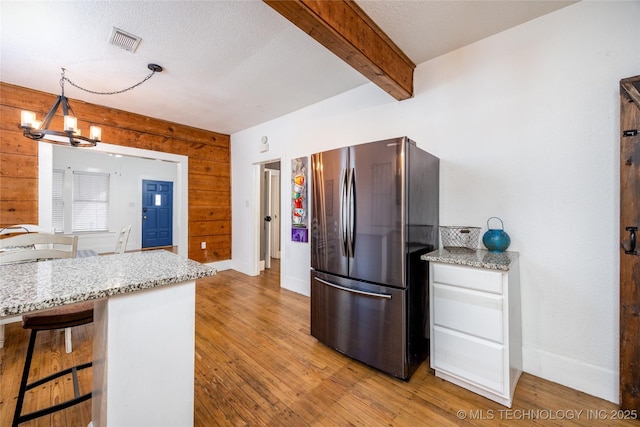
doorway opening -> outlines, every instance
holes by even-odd
[[[259,249],[259,268],[260,272],[272,270],[280,270],[281,244],[281,166],[280,160],[259,164],[260,170],[260,199],[259,204],[260,208],[259,213],[260,230]]]
[[[132,161],[144,160],[153,163],[150,171],[136,163],[137,182],[120,188],[118,195],[126,198],[124,208],[115,213],[124,215],[121,224],[132,224],[134,230],[129,240],[128,249],[141,249],[142,214],[139,202],[142,196],[142,179],[170,179],[174,182],[173,193],[173,251],[186,258],[188,257],[188,236],[185,231],[188,227],[188,156],[103,143],[101,143],[91,149],[92,153],[106,159],[110,156],[119,157],[122,162],[128,159]],[[52,177],[54,165],[54,144],[40,141],[38,145],[39,166],[38,195],[39,203],[38,222],[40,226],[50,229],[53,223],[52,214]],[[107,252],[112,250],[115,231],[110,234],[98,235],[94,234],[84,235],[79,239],[78,249],[98,248],[98,252]],[[158,164],[168,165],[165,169],[173,171],[158,176]],[[55,149],[67,150],[71,153],[78,150],[71,148],[55,146]],[[123,175],[118,168],[118,176]],[[107,161],[99,161],[100,165]],[[100,249],[102,244],[105,249]],[[70,154],[64,157],[69,158]]]

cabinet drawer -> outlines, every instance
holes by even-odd
[[[434,325],[442,326],[503,344],[503,297],[495,294],[480,292],[445,285],[433,284],[432,307]]]
[[[434,334],[432,338],[436,345],[432,347],[431,364],[432,368],[442,371],[466,381],[502,394],[504,390],[504,346],[484,341],[438,327],[434,327]]]
[[[491,270],[459,266],[447,264],[433,263],[433,281],[437,283],[452,285],[482,291],[502,294],[503,273]]]

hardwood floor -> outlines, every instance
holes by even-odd
[[[279,264],[275,263],[274,268],[254,278],[234,271],[224,271],[213,277],[198,281],[196,304],[195,426],[376,426],[467,425],[482,426],[505,425],[530,426],[588,425],[639,426],[639,421],[613,419],[619,416],[616,405],[524,373],[516,390],[513,408],[509,409],[435,377],[425,361],[408,382],[395,379],[350,359],[322,345],[309,335],[309,301],[307,297],[279,288]],[[63,332],[40,333],[32,374],[43,375],[90,358],[92,326],[74,327],[74,352],[70,355],[65,354]],[[0,426],[8,426],[14,411],[17,389],[28,337],[17,323],[7,326],[7,339],[1,356]],[[22,426],[86,426],[92,417],[90,401],[41,419],[22,424]],[[72,391],[70,380],[65,379],[52,386],[36,390],[27,397],[29,405],[55,400]],[[90,387],[90,374],[82,378],[81,388]]]

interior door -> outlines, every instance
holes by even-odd
[[[640,226],[640,76],[620,80],[621,116],[620,187],[620,234],[621,238],[620,257],[620,403],[622,409],[640,411],[640,247],[637,243]]]
[[[160,247],[173,245],[172,234],[173,220],[172,216],[173,208],[173,182],[149,180],[143,180],[142,185],[142,248]]]
[[[264,216],[263,220],[264,250],[264,265],[265,269],[271,268],[271,239],[272,241],[271,228],[272,217],[271,214],[271,170],[265,169],[263,173],[263,192]]]
[[[270,223],[271,233],[271,256],[276,259],[280,259],[280,183],[280,171],[271,170],[271,216],[272,218]]]

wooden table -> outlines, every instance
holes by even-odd
[[[181,257],[168,251],[159,250],[84,258],[67,259],[0,266],[0,318],[24,314],[83,301],[94,301],[94,353],[92,411],[92,427],[117,426],[192,426],[194,402],[195,310],[195,279],[215,275],[215,269]]]

